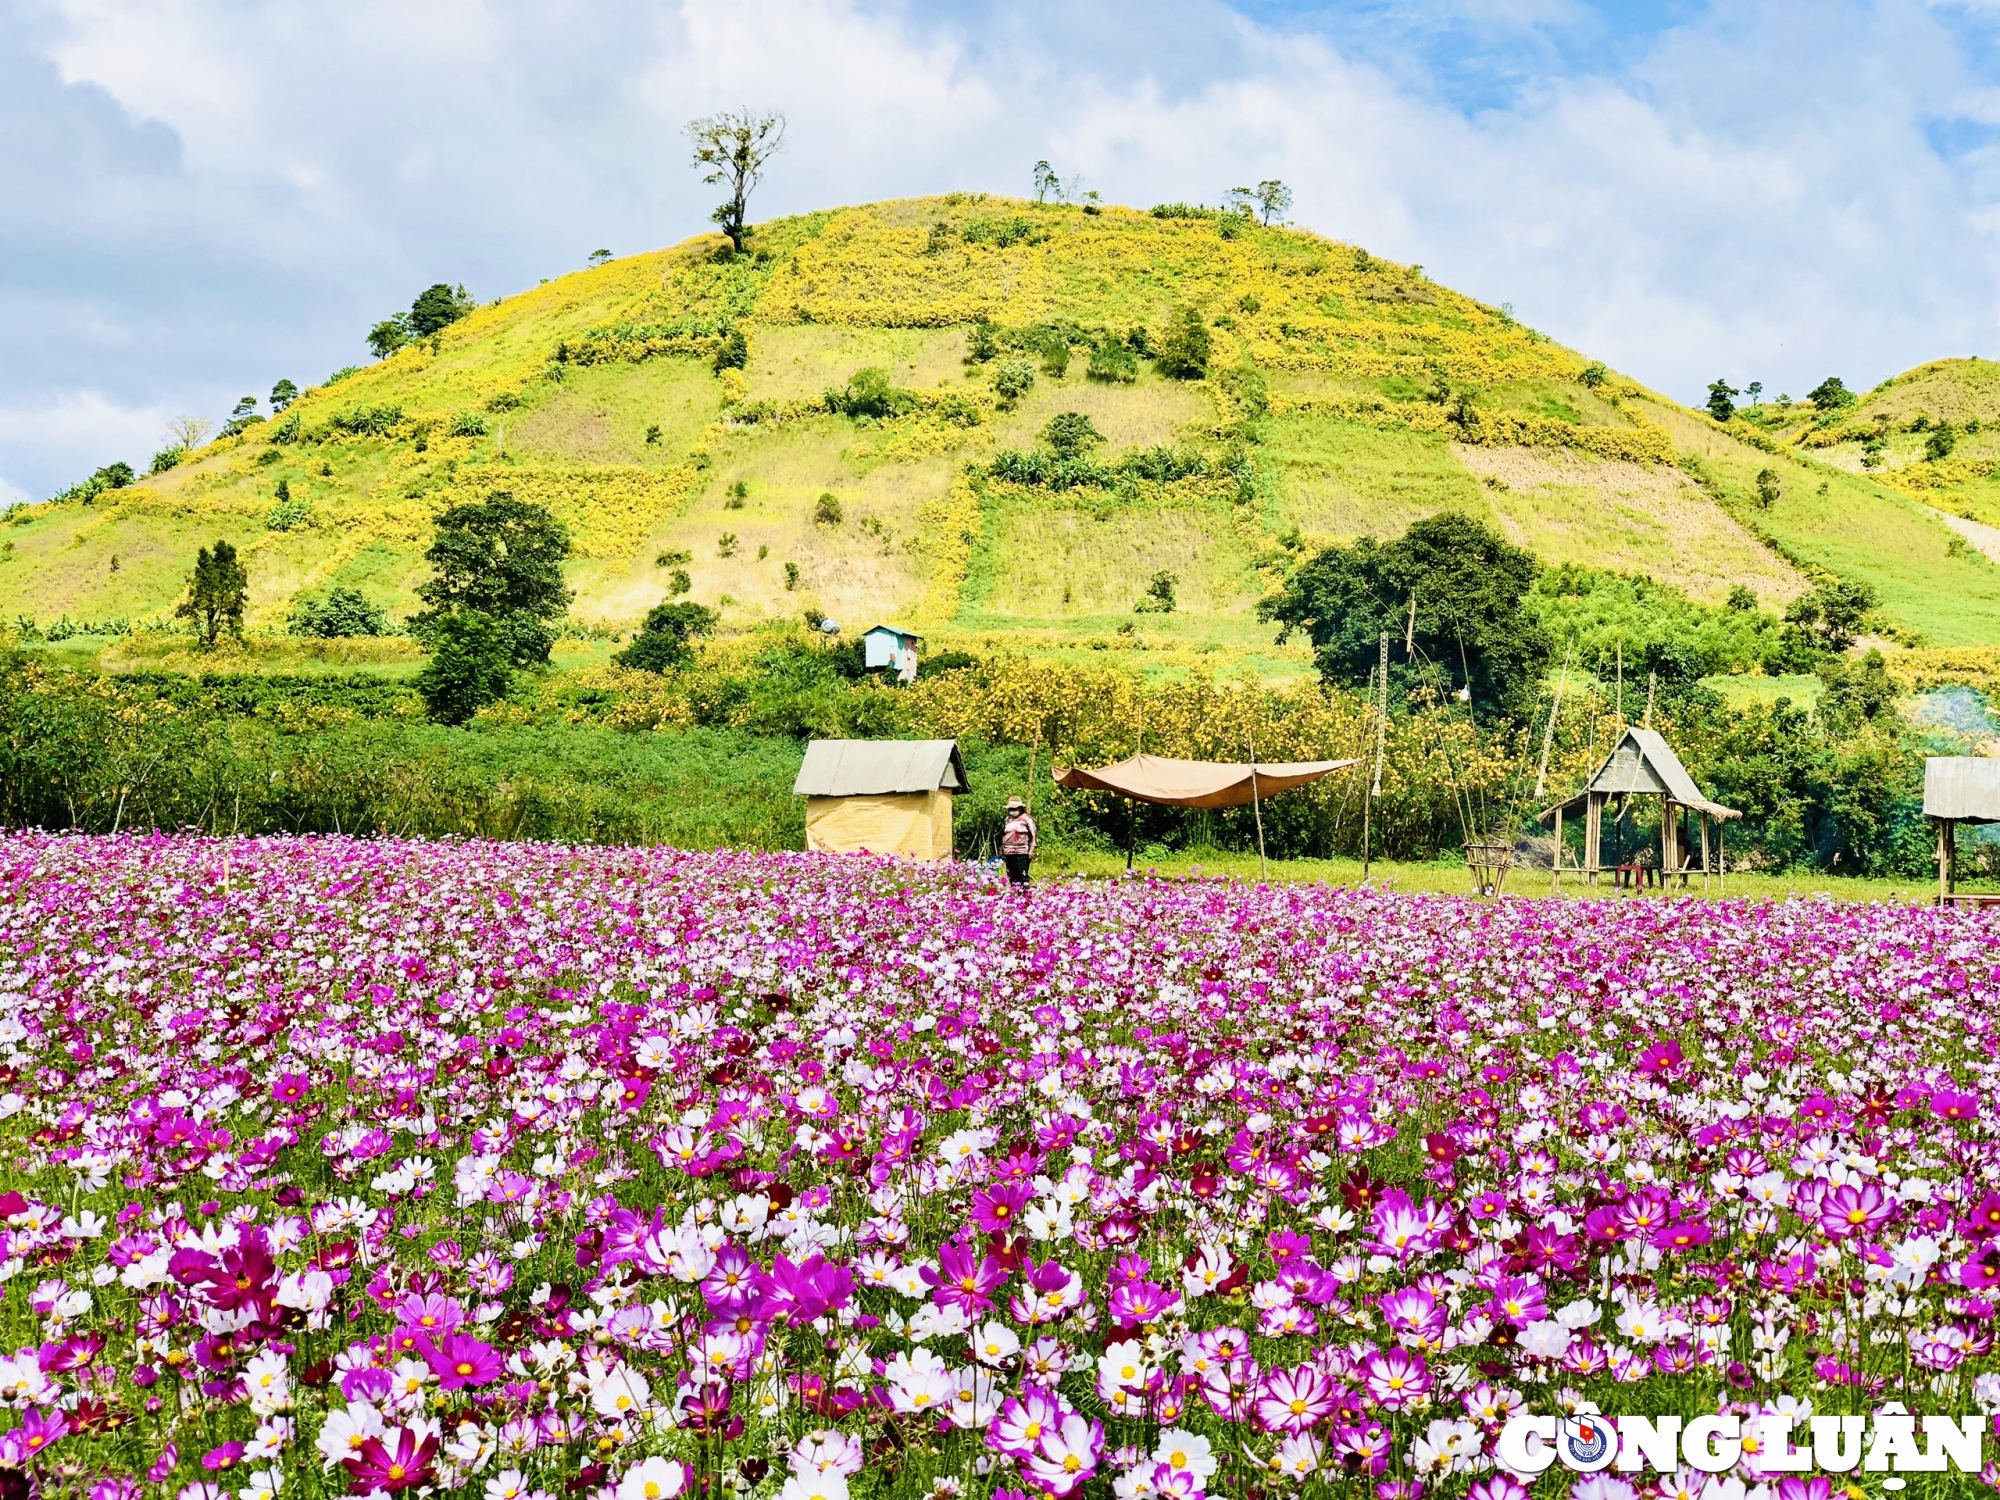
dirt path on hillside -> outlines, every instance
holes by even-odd
[[[1930,513],[1996,564],[2000,564],[2000,528],[1960,517],[1933,507],[1925,507]]]

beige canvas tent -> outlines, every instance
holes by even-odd
[[[1152,756],[1141,753],[1106,767],[1051,769],[1055,784],[1066,789],[1111,792],[1135,801],[1190,808],[1215,809],[1257,805],[1273,794],[1302,786],[1357,762],[1352,760],[1293,763],[1238,763],[1204,762]],[[1127,868],[1131,868],[1137,843],[1136,816],[1129,825]],[[1261,811],[1257,812],[1260,862],[1264,856]]]
[[[817,740],[810,743],[793,790],[807,798],[806,841],[807,850],[840,853],[873,852],[926,860],[948,860],[953,852],[952,797],[970,788],[956,740],[910,741]]]

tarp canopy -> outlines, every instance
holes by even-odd
[[[1696,785],[1666,740],[1657,732],[1637,726],[1630,727],[1578,793],[1538,814],[1539,821],[1548,822],[1558,810],[1568,811],[1584,804],[1590,795],[1661,795],[1676,803],[1722,820],[1740,818],[1740,812],[1713,802]]]
[[[1930,817],[1976,824],[2000,823],[2000,759],[1984,757],[1928,757],[1925,764],[1924,813]]]
[[[1173,759],[1140,754],[1106,767],[1091,769],[1073,767],[1052,772],[1056,785],[1071,789],[1106,791],[1154,804],[1200,808],[1223,808],[1249,805],[1253,799],[1251,764],[1223,763]],[[1358,763],[1351,760],[1255,764],[1255,796],[1260,799],[1310,783],[1332,772]]]
[[[816,740],[809,743],[793,793],[813,797],[878,796],[946,790],[969,790],[964,765],[955,740]]]

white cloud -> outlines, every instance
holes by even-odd
[[[297,0],[246,7],[217,0],[51,0],[0,18],[0,126],[31,146],[0,161],[0,191],[18,212],[0,234],[0,469],[43,491],[116,456],[143,457],[168,411],[223,412],[236,396],[354,361],[366,326],[439,278],[494,296],[574,266],[598,244],[628,253],[702,230],[714,196],[686,166],[682,122],[740,102],[787,112],[792,141],[752,208],[761,215],[957,188],[1025,192],[1029,165],[1043,155],[1119,202],[1218,198],[1232,185],[1276,174],[1296,186],[1298,221],[1406,261],[1686,399],[1718,373],[1800,392],[1832,370],[1861,385],[1925,359],[1993,346],[2000,153],[1972,147],[1949,159],[1931,143],[1940,120],[1978,129],[2000,115],[2000,87],[1970,62],[1965,19],[1901,0],[1771,0],[1721,9],[1637,41],[1616,68],[1568,75],[1546,58],[1501,105],[1466,109],[1408,58],[1386,72],[1332,21],[1318,31],[1256,23],[1212,0],[1088,8],[1042,0],[931,13],[889,0],[683,0],[679,6],[545,6],[525,0]],[[1421,15],[1433,41],[1442,16],[1488,36],[1601,24],[1571,0],[1459,0]],[[56,426],[7,421],[6,411],[70,412]]]
[[[124,406],[95,390],[63,393],[41,404],[0,408],[0,454],[30,451],[56,463],[55,472],[68,476],[61,484],[74,482],[122,455],[140,469],[152,453],[168,443],[165,429],[171,413],[159,405]],[[43,493],[32,493],[19,482],[0,476],[0,504],[10,504],[22,498],[42,498],[62,485],[39,485]]]

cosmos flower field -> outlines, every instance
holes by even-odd
[[[985,874],[798,856],[463,844],[0,835],[0,1496],[148,1500],[432,1494],[503,1500],[711,1497],[1312,1495],[1519,1500],[1525,1492],[1824,1500],[1863,1475],[1766,1477],[1755,1463],[1762,1414],[2000,1411],[1995,930],[1980,916],[1911,907],[1648,900],[1492,903],[1313,887],[1135,880],[1006,891]],[[1510,1414],[1587,1411],[1739,1414],[1751,1435],[1733,1472],[1517,1477],[1493,1462]]]

